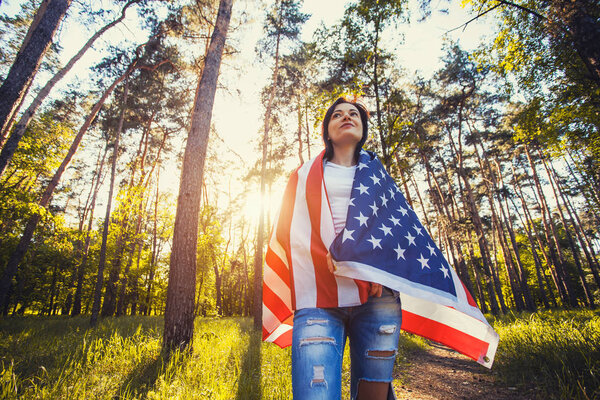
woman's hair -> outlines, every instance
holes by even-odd
[[[364,105],[358,102],[354,102],[342,97],[340,97],[329,107],[325,114],[322,124],[322,135],[326,148],[324,157],[327,161],[333,159],[334,150],[333,145],[329,137],[328,126],[335,109],[338,104],[347,103],[356,107],[359,112],[362,124],[363,131],[361,140],[358,143],[355,150],[355,159],[357,160],[362,147],[366,141],[368,134],[368,122],[369,114]]]

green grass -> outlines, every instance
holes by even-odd
[[[42,317],[21,317],[0,319],[0,399],[276,399],[291,398],[291,351],[260,341],[260,333],[253,330],[251,318],[197,318],[192,353],[174,354],[168,362],[160,355],[163,321],[161,317],[125,317],[104,319],[95,330],[88,330],[88,318]],[[554,311],[531,314],[511,315],[491,321],[502,338],[492,372],[508,385],[527,387],[536,386],[541,388],[542,398],[600,399],[600,319],[598,311]],[[410,361],[410,352],[427,346],[426,340],[404,333],[401,337],[397,367],[402,370]],[[343,371],[343,398],[349,398],[349,356],[346,350]]]
[[[87,330],[88,318],[40,317],[20,317],[0,320],[0,398],[75,399],[276,399],[291,398],[291,348],[281,349],[273,344],[261,342],[260,333],[253,330],[251,318],[197,318],[192,353],[174,354],[167,362],[161,355],[162,317],[125,317],[104,319],[95,330]],[[343,372],[344,385],[343,390],[344,399],[349,397],[349,351],[346,349]],[[422,345],[422,341],[403,335],[402,348],[408,350]],[[400,364],[407,359],[401,351],[398,356]]]
[[[525,387],[537,386],[542,390],[544,398],[568,399],[593,399],[600,398],[600,317],[598,311],[581,310],[577,311],[547,311],[530,314],[526,313],[518,315],[511,314],[493,322],[493,326],[501,337],[493,369],[507,384]]]

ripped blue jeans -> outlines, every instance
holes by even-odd
[[[401,321],[401,306],[398,293],[384,287],[382,297],[369,297],[368,301],[360,306],[332,308],[309,308],[297,310],[294,316],[292,347],[292,383],[294,400],[322,399],[329,400],[341,398],[341,382],[343,353],[347,336],[350,343],[351,369],[351,398],[356,399],[359,381],[390,382],[388,399],[395,399],[391,385],[393,368],[397,351]]]

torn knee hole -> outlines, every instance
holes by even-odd
[[[387,358],[395,356],[395,351],[391,350],[383,350],[385,351],[379,350],[367,350],[367,355],[371,357],[382,358]]]
[[[308,337],[310,338],[306,338],[300,339],[300,343],[299,341],[300,346],[314,344],[335,344],[335,339],[331,337]]]
[[[309,319],[307,319],[307,325],[312,325],[317,324],[324,325],[328,324],[329,321],[327,319],[311,318]]]
[[[324,373],[324,366],[320,365],[316,366],[313,366],[313,376],[311,382],[311,386],[314,385],[321,385],[326,384]]]
[[[394,324],[390,324],[392,325],[381,325],[379,328],[379,333],[384,334],[392,334],[396,332],[396,325]]]

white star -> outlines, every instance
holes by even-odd
[[[354,241],[354,239],[352,236],[355,230],[348,230],[346,227],[344,230],[342,243],[349,239]]]
[[[379,180],[380,182],[380,178],[379,178],[375,175],[374,174],[369,178],[373,180],[373,184],[377,184],[380,185]]]
[[[387,204],[388,200],[385,195],[385,194],[381,196],[380,197],[381,201],[382,199],[382,205],[383,207],[387,207]]]
[[[379,229],[383,231],[385,236],[389,234],[389,235],[393,236],[393,234],[391,232],[391,227],[388,227],[383,224],[382,225]]]
[[[441,266],[443,267],[439,268],[444,274],[445,279],[446,278],[449,278],[448,270],[445,266]]]
[[[380,170],[381,178],[385,180],[385,172],[384,174],[383,170]]]
[[[431,256],[435,255],[435,248],[429,244],[428,243],[426,247],[429,249],[430,253]]]
[[[360,212],[360,216],[358,217],[353,217],[358,220],[359,220],[360,224],[360,226],[364,225],[367,226],[367,222],[368,218],[369,217],[363,216],[362,212]]]
[[[349,206],[355,206],[354,202],[354,198],[350,198],[348,205]]]
[[[361,162],[357,167],[359,170],[362,170],[363,168],[367,168],[367,165],[366,164]]]
[[[404,237],[407,238],[409,241],[409,245],[412,244],[416,246],[415,240],[415,236],[414,238],[410,233],[409,231],[407,236]]]
[[[397,260],[401,259],[399,258],[405,259],[404,255],[404,251],[405,253],[406,249],[401,248],[400,244],[398,244],[396,249],[393,250],[397,253]]]
[[[417,233],[417,235],[423,235],[422,231],[421,233],[422,229],[422,228],[417,227],[416,225],[417,224],[413,225],[413,227]]]
[[[373,212],[373,215],[378,216],[377,212],[379,209],[379,207],[377,207],[375,201],[372,206],[371,204],[369,207],[372,208]]]
[[[397,211],[401,213],[404,216],[406,216],[408,212],[406,211],[408,210],[401,206],[400,207]]]
[[[367,239],[367,241],[371,242],[373,246],[373,250],[378,247],[378,248],[382,249],[381,245],[380,244],[381,239],[377,239],[373,237],[373,235],[372,234],[370,239]]]
[[[389,190],[391,199],[395,199],[395,192],[394,190],[390,188]]]
[[[421,254],[420,258],[416,260],[420,262],[422,270],[423,269],[426,267],[429,269],[431,268],[428,265],[428,259],[424,258],[422,254]]]
[[[358,189],[360,192],[360,194],[364,194],[364,193],[368,194],[368,187],[363,185],[362,183],[361,183],[358,188]]]
[[[392,215],[389,219],[394,225],[395,226],[400,225],[400,220],[396,218],[393,216]]]

